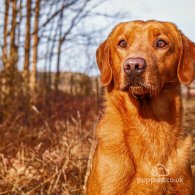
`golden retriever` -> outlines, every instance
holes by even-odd
[[[166,194],[185,195],[192,194],[192,179],[190,159],[191,143],[191,137],[186,134],[182,127],[182,107],[180,91],[180,83],[189,84],[195,79],[195,44],[180,32],[174,24],[167,22],[151,21],[137,21],[121,23],[115,27],[109,36],[100,46],[97,51],[97,62],[101,75],[100,79],[102,84],[106,88],[105,99],[105,108],[104,115],[97,127],[97,133],[98,143],[93,160],[92,167],[87,186],[87,195],[140,195],[144,194],[149,195],[162,195]]]

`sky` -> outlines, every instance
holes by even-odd
[[[167,21],[175,23],[181,31],[193,41],[195,42],[195,0],[111,0],[99,6],[99,9],[106,10],[109,12],[118,11],[124,12],[128,12],[129,13],[129,17],[125,18],[125,20],[135,20],[139,19],[143,20],[154,19],[162,21]]]

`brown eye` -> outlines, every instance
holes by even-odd
[[[158,40],[156,44],[156,47],[162,49],[160,48],[165,48],[168,44],[163,40]]]
[[[125,40],[120,40],[118,44],[118,46],[120,46],[122,48],[126,48],[127,46],[127,44]]]

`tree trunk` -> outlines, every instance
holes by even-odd
[[[7,68],[8,64],[8,60],[7,57],[8,59],[7,48],[7,40],[8,28],[7,30],[8,25],[8,21],[9,17],[8,18],[9,12],[10,1],[8,0],[6,0],[5,3],[5,8],[4,23],[4,38],[3,53],[3,60],[4,68]]]
[[[22,5],[23,1],[22,3],[23,0],[19,0],[18,16],[19,21],[18,19],[17,35],[17,40],[18,42],[17,43],[20,48],[21,43],[20,38],[21,40],[21,27],[22,17],[22,13],[23,3]]]
[[[52,66],[52,62],[54,54],[54,50],[56,46],[56,42],[58,41],[54,40],[53,39],[51,46],[49,58],[48,77],[47,84],[47,88],[49,91],[52,87],[53,82],[54,84],[54,80],[52,74],[52,69],[51,71]],[[61,21],[59,20],[58,19],[57,26],[55,27],[53,24],[50,30],[51,34],[53,32],[53,28],[56,28],[56,30],[54,36],[55,37],[57,37],[58,33],[58,31],[61,25]],[[57,11],[57,7],[56,5],[56,9]]]
[[[31,91],[34,91],[36,87],[37,73],[37,59],[38,47],[39,39],[38,35],[39,25],[39,21],[40,5],[40,0],[36,0],[35,11],[35,15],[34,28],[33,41],[34,39],[33,51],[32,64],[32,68],[30,78],[30,87]]]
[[[59,43],[57,53],[58,51],[57,62],[56,72],[55,79],[55,90],[58,91],[59,89],[60,74],[60,67],[61,53],[62,42],[60,39]]]
[[[9,67],[11,67],[13,69],[17,68],[15,67],[18,59],[18,46],[16,46],[15,41],[15,37],[17,36],[15,36],[17,21],[16,22],[17,12],[17,0],[12,0],[12,22],[11,26],[10,41],[10,60]]]
[[[9,76],[6,70],[8,69],[9,65],[9,60],[7,50],[8,42],[7,44],[8,28],[9,15],[10,1],[8,0],[6,1],[5,2],[5,6],[4,23],[4,32],[2,52],[2,57],[4,69],[4,74],[1,76],[0,81],[0,104],[3,104],[6,98],[5,96],[8,92],[9,91],[8,86],[8,80]]]
[[[61,55],[61,49],[63,44],[62,35],[63,19],[63,9],[62,11],[59,18],[60,22],[59,29],[59,39],[57,53],[58,51],[57,56],[57,63],[56,70],[55,81],[54,85],[55,89],[55,91],[58,91],[59,87],[60,75],[60,71]]]
[[[27,0],[27,5],[26,3],[27,9],[26,26],[25,43],[25,52],[24,57],[23,74],[23,78],[25,82],[26,86],[27,86],[29,79],[29,70],[30,54],[30,41],[31,37],[30,33],[31,19],[31,0]]]
[[[17,19],[16,21],[17,13],[17,0],[12,0],[12,18],[11,22],[10,39],[10,47],[9,58],[6,64],[5,71],[5,86],[6,90],[5,94],[9,96],[13,96],[15,91],[13,90],[18,87],[15,86],[16,76],[16,67],[18,59],[18,47],[15,43],[16,33]]]

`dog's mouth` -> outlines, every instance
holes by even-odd
[[[129,86],[128,90],[135,98],[142,99],[146,96],[148,96],[149,93],[150,95],[149,89],[143,86],[138,85],[136,86]]]
[[[121,90],[124,91],[125,91],[133,95],[134,97],[138,99],[142,99],[146,97],[154,97],[158,94],[159,90],[158,87],[153,86],[151,85],[147,85],[143,83],[134,83],[130,84],[126,84],[128,85],[122,87]]]

